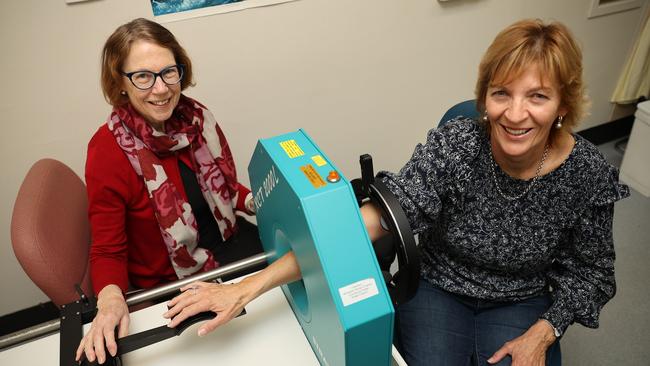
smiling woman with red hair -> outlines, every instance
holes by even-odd
[[[539,20],[523,20],[508,27],[498,34],[481,61],[476,89],[479,120],[460,117],[429,133],[426,143],[417,145],[411,158],[398,173],[380,172],[378,176],[397,197],[409,220],[412,230],[418,234],[422,257],[421,280],[416,297],[396,308],[396,344],[409,365],[561,365],[559,339],[571,323],[577,322],[589,327],[597,327],[600,310],[616,291],[612,221],[615,202],[629,195],[628,187],[618,183],[618,171],[606,161],[595,146],[572,131],[584,114],[586,101],[582,79],[582,54],[569,30],[560,23],[545,23]],[[249,301],[273,285],[295,279],[301,272],[289,254],[280,265],[274,265],[238,284],[226,287],[201,283],[198,294],[185,293],[170,301],[172,308],[165,316],[172,318],[171,327],[198,311],[213,310],[228,319]],[[380,212],[369,203],[360,209],[371,239],[375,240],[386,233],[380,224]]]
[[[628,187],[618,184],[618,171],[606,162],[595,146],[572,132],[583,117],[587,103],[582,78],[582,53],[570,31],[559,22],[546,24],[540,20],[521,20],[501,31],[486,51],[481,62],[475,91],[480,120],[458,118],[429,133],[426,144],[417,146],[412,158],[398,174],[383,173],[385,182],[398,197],[420,239],[423,260],[421,285],[415,298],[397,309],[397,342],[409,365],[454,364],[561,365],[559,338],[574,321],[590,327],[597,327],[600,309],[615,293],[612,223],[614,202],[628,196]]]
[[[396,344],[409,365],[561,365],[559,339],[570,324],[577,322],[589,327],[597,327],[600,310],[615,295],[614,261],[615,257],[612,230],[614,203],[630,195],[628,188],[618,182],[618,171],[605,160],[596,147],[571,131],[584,114],[585,104],[581,52],[569,30],[560,23],[546,24],[539,20],[523,20],[508,27],[497,35],[481,62],[476,90],[479,120],[459,117],[428,133],[426,143],[417,145],[411,158],[398,173],[380,172],[378,176],[397,197],[407,216],[413,232],[418,234],[421,256],[421,282],[414,298],[396,308]],[[290,254],[273,265],[235,285],[200,284],[197,294],[185,292],[171,301],[166,317],[172,318],[171,327],[199,311],[211,310],[223,315],[221,325],[249,301],[270,287],[297,278],[301,272]],[[387,233],[381,226],[380,212],[370,203],[360,209],[372,241]]]

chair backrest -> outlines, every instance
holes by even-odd
[[[442,126],[455,117],[462,116],[470,118],[478,118],[479,114],[477,110],[476,103],[476,99],[470,99],[459,103],[455,105],[448,109],[441,119],[438,125],[438,128]]]
[[[11,239],[15,255],[26,273],[39,288],[58,306],[72,302],[80,298],[75,289],[75,284],[79,284],[86,295],[93,296],[88,267],[88,256],[90,241],[90,232],[87,211],[87,196],[84,183],[68,166],[56,160],[50,159],[42,159],[35,163],[28,172],[18,192],[13,211],[11,225]]]

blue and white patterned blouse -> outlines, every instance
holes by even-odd
[[[629,195],[628,187],[618,183],[618,170],[606,162],[596,147],[578,135],[574,135],[576,143],[567,160],[549,174],[540,177],[527,195],[510,202],[497,192],[491,170],[492,161],[489,139],[484,129],[475,120],[458,118],[438,129],[431,130],[424,145],[418,144],[411,158],[398,174],[380,171],[379,176],[398,198],[407,215],[414,233],[418,234],[422,258],[421,276],[434,285],[449,292],[492,301],[517,301],[552,291],[553,304],[542,316],[563,333],[571,323],[578,322],[588,327],[597,327],[600,310],[615,293],[614,262],[615,256],[612,233],[613,203]],[[504,195],[516,196],[525,190],[529,182],[510,177],[495,165],[496,177]]]

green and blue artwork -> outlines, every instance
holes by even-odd
[[[215,6],[244,1],[245,0],[150,0],[154,16],[158,16],[162,15],[175,13],[208,7]]]

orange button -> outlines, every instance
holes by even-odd
[[[333,170],[331,171],[330,171],[327,177],[327,180],[331,183],[335,183],[339,181],[340,180],[340,176],[338,172]]]

